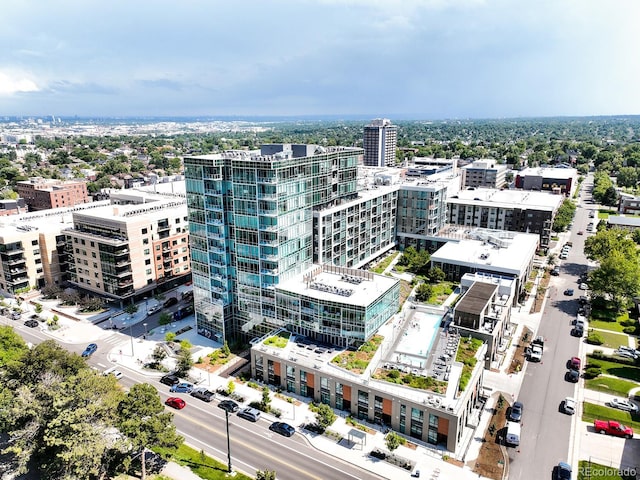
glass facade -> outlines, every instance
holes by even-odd
[[[352,148],[326,148],[309,145],[263,145],[261,152],[234,151],[223,154],[184,158],[189,217],[195,307],[199,333],[221,342],[228,338],[260,336],[288,322],[277,315],[275,288],[278,283],[298,275],[311,266],[313,261],[312,238],[313,210],[329,204],[337,204],[356,197],[357,161],[363,150]]]

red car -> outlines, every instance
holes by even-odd
[[[581,367],[581,359],[577,357],[572,357],[569,362],[569,367],[572,371],[573,370],[579,371]]]
[[[186,406],[186,402],[182,399],[177,397],[170,397],[165,401],[165,405],[169,406],[176,409],[182,409]]]

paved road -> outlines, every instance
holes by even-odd
[[[560,461],[570,460],[570,447],[572,443],[572,424],[577,418],[560,413],[560,404],[565,397],[574,396],[577,389],[576,385],[565,381],[566,364],[568,359],[579,354],[580,339],[570,336],[571,322],[575,317],[578,306],[577,299],[581,292],[578,288],[577,278],[586,270],[586,259],[583,254],[584,241],[587,237],[586,227],[589,222],[588,212],[591,204],[577,209],[570,238],[574,245],[567,259],[561,262],[561,275],[551,279],[549,294],[538,333],[546,338],[543,360],[540,364],[531,363],[527,366],[526,373],[519,395],[525,405],[521,442],[519,449],[508,448],[511,462],[509,478],[513,480],[537,480],[551,478],[553,467]],[[573,297],[564,296],[563,291],[568,288],[572,288],[576,291]],[[590,176],[583,185],[582,201],[588,196],[585,192]],[[579,230],[585,231],[585,235],[576,235]]]

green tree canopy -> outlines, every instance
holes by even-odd
[[[613,250],[604,258],[600,262],[600,266],[594,270],[589,275],[589,286],[595,296],[604,297],[609,297],[614,304],[619,310],[623,309],[626,305],[627,300],[633,297],[638,293],[640,286],[640,266],[636,256],[628,257],[621,251],[617,250]]]

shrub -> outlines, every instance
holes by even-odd
[[[594,366],[586,369],[584,375],[585,379],[592,379],[598,377],[602,372],[600,367],[596,367]]]
[[[637,326],[628,326],[623,328],[623,332],[626,334],[628,334],[635,335],[638,329]]]
[[[593,332],[588,335],[586,342],[589,344],[596,345],[602,345],[604,342],[601,337],[597,333]]]

